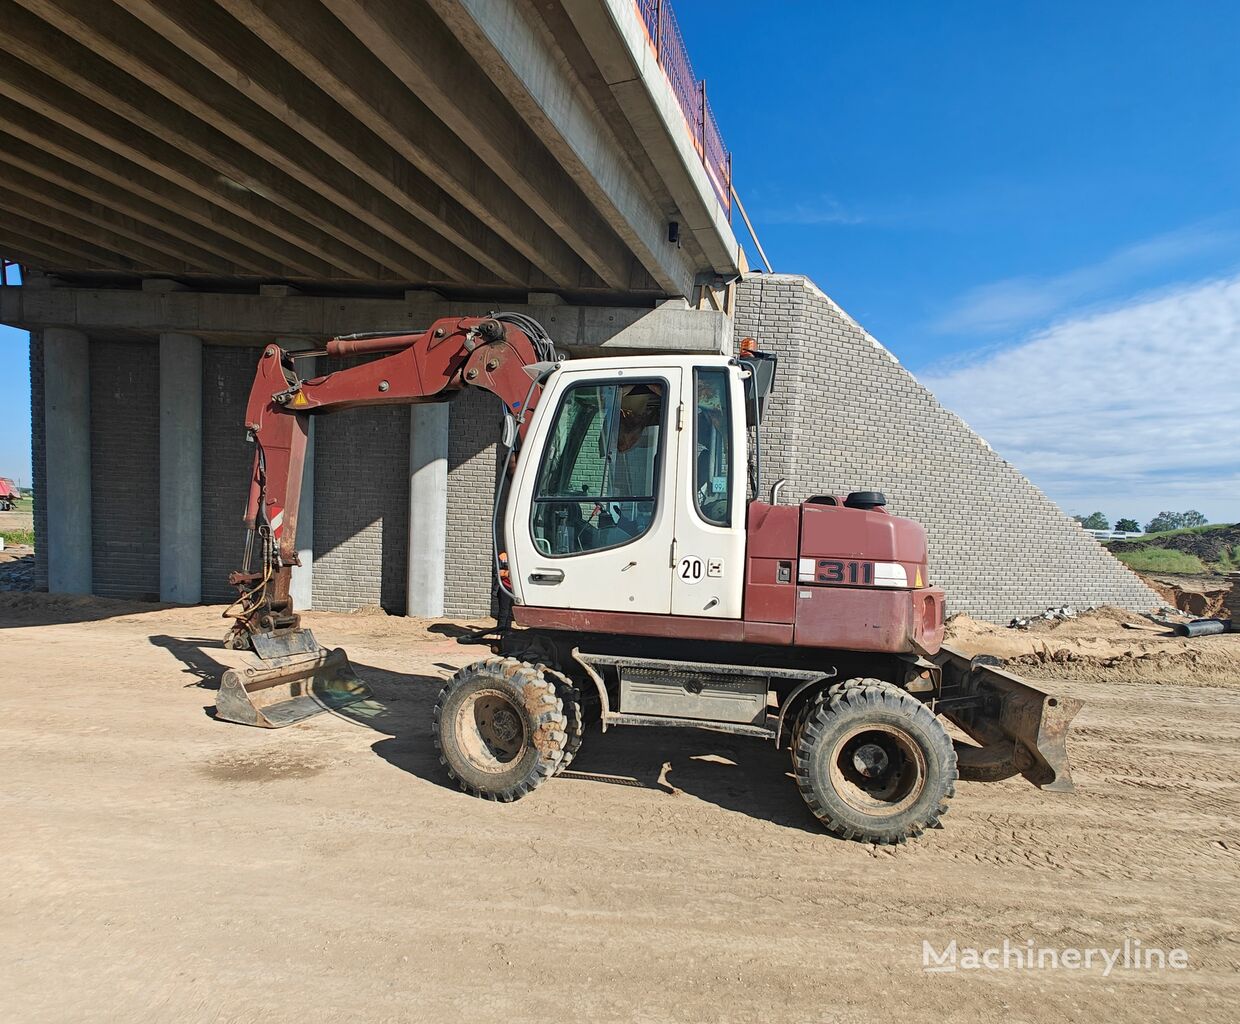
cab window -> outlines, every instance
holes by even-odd
[[[665,421],[667,386],[663,380],[576,384],[566,391],[560,402],[540,469],[534,496],[531,527],[535,546],[543,555],[564,556],[619,546],[640,537],[649,529],[654,518]]]
[[[721,526],[729,526],[731,522],[732,470],[732,436],[728,373],[724,368],[700,369],[695,372],[695,500],[699,515],[707,522]]]

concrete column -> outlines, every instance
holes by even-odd
[[[447,467],[449,425],[449,405],[443,403],[411,406],[410,461],[410,499],[407,591],[407,615],[423,617],[441,617],[444,612],[444,577],[446,561]]]
[[[159,343],[160,392],[160,595],[162,601],[191,604],[201,602],[202,550],[202,345],[199,338],[187,334],[163,333]]]
[[[310,417],[299,504],[297,527],[297,547],[300,565],[293,567],[290,584],[290,593],[296,610],[309,610],[313,608],[314,503],[315,426],[315,417]],[[298,372],[304,380],[318,375],[317,359],[302,359],[297,361]]]
[[[43,500],[47,519],[47,544],[48,588],[50,592],[88,594],[92,588],[92,549],[89,338],[80,331],[49,327],[43,331],[44,385],[44,418],[46,465]]]

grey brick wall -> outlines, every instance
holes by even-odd
[[[202,354],[203,476],[202,541],[202,601],[209,603],[230,603],[237,595],[227,582],[227,574],[241,567],[245,533],[242,522],[254,449],[245,439],[244,412],[260,350],[249,347],[204,345]]]
[[[495,482],[498,468],[497,440],[500,428],[501,416],[498,400],[491,394],[474,389],[468,389],[454,400],[450,408],[447,515],[448,537],[445,574],[445,613],[450,616],[472,616],[487,613],[492,607],[492,568],[493,550],[491,524]]]
[[[148,600],[159,600],[159,350],[149,342],[92,339],[90,347],[92,565],[94,593],[102,596]]]
[[[355,409],[317,418],[315,440],[315,486],[313,602],[315,609],[345,611],[376,603],[392,614],[405,613],[408,534],[409,407],[397,406],[385,408]],[[351,364],[346,360],[320,359],[318,373],[328,373]]]
[[[780,356],[779,372],[764,431],[763,491],[780,476],[789,478],[781,500],[789,502],[815,494],[876,488],[886,494],[890,511],[921,521],[930,535],[931,577],[947,591],[949,609],[997,621],[1062,603],[1080,606],[1105,603],[1143,610],[1159,602],[1157,596],[931,394],[882,347],[804,277],[790,275],[750,275],[741,286],[735,323],[737,338],[749,335]]]
[[[29,346],[31,393],[31,452],[32,470],[31,487],[35,500],[34,517],[35,555],[34,585],[36,590],[46,591],[48,583],[48,569],[46,543],[47,533],[47,521],[44,491],[46,458],[44,416],[44,378],[42,332],[31,332]]]

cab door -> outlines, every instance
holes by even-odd
[[[507,523],[514,591],[526,605],[572,609],[668,614],[671,609],[671,554],[676,513],[674,492],[679,454],[677,440],[683,373],[677,366],[634,369],[561,371],[540,404],[530,435],[542,439],[523,453]]]
[[[720,361],[696,366],[685,372],[682,401],[686,410],[685,427],[680,433],[679,477],[676,492],[675,552],[672,585],[672,614],[739,619],[742,615],[745,564],[746,462],[747,443],[743,386],[740,368]]]

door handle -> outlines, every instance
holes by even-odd
[[[539,569],[530,573],[528,580],[531,584],[553,585],[562,582],[564,578],[564,571],[557,569]]]

